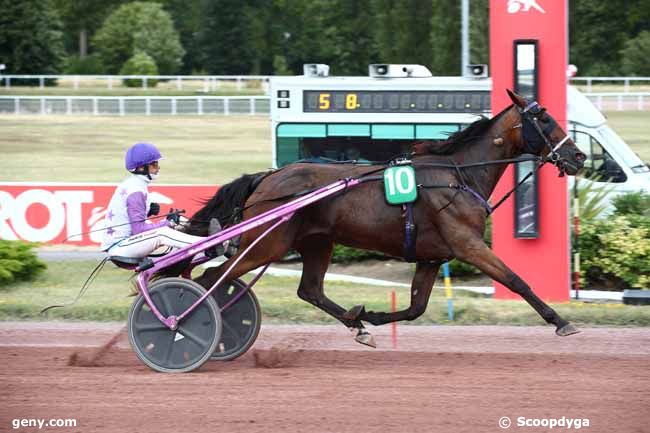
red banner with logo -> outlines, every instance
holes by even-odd
[[[490,70],[493,82],[492,99],[492,111],[496,114],[511,104],[505,88],[514,89],[514,39],[534,39],[538,41],[538,89],[539,101],[566,131],[566,76],[568,52],[567,25],[567,0],[490,0]],[[538,181],[538,195],[539,237],[535,239],[515,239],[514,234],[514,199],[507,200],[493,215],[493,248],[497,255],[515,272],[534,289],[542,299],[556,301],[569,300],[569,260],[568,203],[566,177],[559,178],[556,168],[549,165],[540,170]],[[511,165],[505,172],[492,197],[500,198],[515,185],[514,171]],[[501,284],[495,283],[495,298],[520,298]]]
[[[85,245],[96,245],[100,243],[103,235],[104,219],[106,208],[118,184],[46,183],[0,183],[0,239],[9,240],[23,240],[50,244]],[[171,208],[185,209],[188,217],[202,207],[202,202],[212,197],[219,188],[213,185],[166,185],[162,184],[149,187],[149,200],[160,204],[161,214],[166,212]]]

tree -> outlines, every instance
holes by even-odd
[[[460,29],[460,19],[461,12],[459,2],[451,2],[444,0],[433,0],[433,15],[431,19],[431,29],[430,38],[432,50],[432,71],[434,75],[450,75],[455,76],[460,75],[460,62],[461,58],[460,53],[461,46]]]
[[[489,64],[489,0],[473,0],[470,6],[470,21],[469,25],[470,41],[470,63],[475,64]]]
[[[622,70],[625,75],[650,76],[650,62],[647,61],[650,59],[650,31],[642,31],[637,37],[626,42],[625,47],[621,52],[622,62]]]
[[[127,0],[53,0],[61,17],[65,31],[64,36],[64,42],[70,53],[77,51],[81,59],[85,58],[88,53],[88,41],[101,26],[104,20],[120,3],[124,3]]]
[[[174,29],[172,19],[159,3],[141,2],[136,1],[121,6],[108,17],[93,39],[93,44],[109,73],[117,73],[123,64],[138,51],[144,52],[153,58],[161,74],[172,74],[176,72],[181,64],[184,51],[180,43],[178,32]]]
[[[199,38],[201,49],[201,59],[203,67],[211,74],[247,74],[251,72],[254,62],[254,54],[251,36],[251,27],[245,3],[239,0],[214,0],[205,5],[204,18],[200,29]]]
[[[569,63],[577,65],[580,75],[588,76],[617,75],[620,70],[620,50],[624,47],[624,43],[627,38],[625,31],[626,21],[626,9],[616,2],[593,0],[570,1],[570,26],[569,43],[570,48]]]
[[[0,0],[0,63],[6,64],[7,73],[20,74],[55,74],[59,72],[64,58],[64,53],[62,31],[62,24],[50,0],[23,0],[19,1],[7,0]]]
[[[410,63],[421,64],[431,68],[432,63],[433,43],[431,39],[432,17],[434,13],[432,0],[373,0],[373,9],[376,21],[374,37],[379,61],[390,63]]]
[[[201,48],[199,44],[199,40],[197,36],[199,32],[204,11],[204,0],[163,0],[163,8],[168,11],[180,36],[180,41],[185,51],[182,63],[181,72],[185,74],[190,74],[197,70],[202,69],[200,58]]]

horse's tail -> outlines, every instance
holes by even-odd
[[[265,177],[272,172],[267,171],[250,174],[245,174],[239,178],[227,184],[223,185],[213,197],[205,202],[203,207],[191,217],[188,233],[202,236],[206,236],[210,220],[216,217],[223,228],[236,222],[243,208],[246,201]]]

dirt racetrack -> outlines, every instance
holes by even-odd
[[[650,329],[587,328],[577,335],[565,338],[556,337],[551,327],[432,327],[400,326],[397,350],[391,347],[390,327],[372,328],[380,348],[373,350],[356,344],[341,326],[264,326],[254,349],[233,362],[209,362],[194,374],[174,375],[153,372],[138,361],[124,338],[92,367],[68,366],[71,353],[89,357],[123,325],[117,324],[49,322],[45,323],[0,322],[0,356],[2,392],[0,399],[0,431],[40,431],[34,427],[12,428],[13,419],[76,419],[76,428],[42,427],[43,432],[266,432],[427,432],[572,431],[578,427],[516,426],[521,416],[533,423],[543,423],[542,419],[580,419],[581,430],[589,432],[650,432]],[[501,417],[509,417],[512,424],[507,431],[499,427]]]

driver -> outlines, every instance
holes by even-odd
[[[160,211],[160,204],[149,202],[148,197],[148,185],[157,178],[160,171],[159,161],[163,158],[161,154],[154,144],[140,142],[133,145],[127,150],[125,158],[125,167],[132,174],[118,185],[108,206],[105,221],[105,230],[101,250],[106,252],[111,256],[118,256],[134,258],[140,258],[145,257],[161,246],[180,248],[197,242],[206,238],[190,235],[176,230],[180,225],[180,216],[178,212],[168,214],[165,220],[155,223],[147,222],[148,217],[158,215]]]

